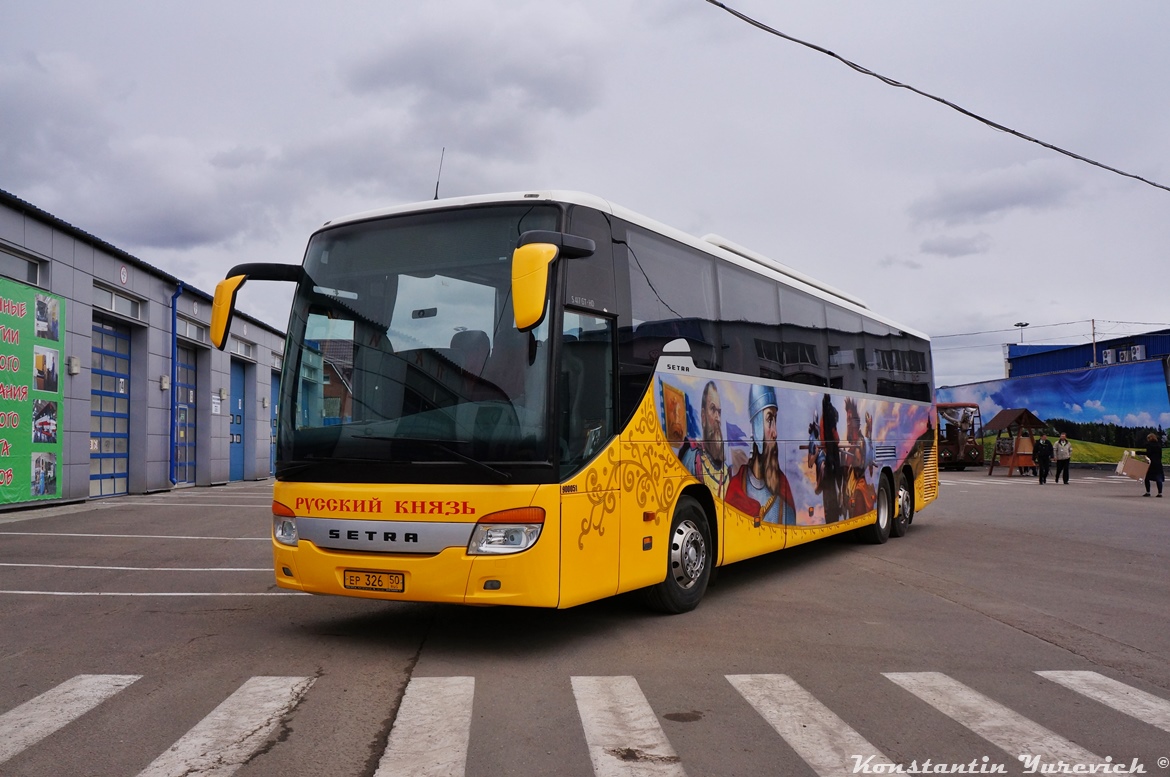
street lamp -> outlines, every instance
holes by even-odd
[[[1025,327],[1029,326],[1029,322],[1017,322],[1013,325],[1020,329],[1020,342],[1022,345],[1023,339],[1023,332]]]

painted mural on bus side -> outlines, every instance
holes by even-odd
[[[927,405],[722,379],[672,373],[656,375],[656,402],[663,431],[686,470],[706,485],[715,496],[750,519],[755,526],[772,525],[811,526],[829,524],[863,516],[874,509],[881,468],[902,466],[917,441],[931,431],[931,410]]]

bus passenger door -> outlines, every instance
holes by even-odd
[[[615,322],[611,319],[566,309],[557,357],[557,419],[562,478],[561,497],[561,608],[616,594],[618,587],[621,505],[620,482],[620,449],[614,427],[615,404],[614,351]]]

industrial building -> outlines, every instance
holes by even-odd
[[[66,502],[267,478],[273,471],[276,402],[284,343],[283,332],[244,314],[237,315],[228,347],[222,352],[209,346],[211,295],[0,189],[0,510],[41,502]]]

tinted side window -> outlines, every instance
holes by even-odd
[[[781,349],[774,357],[780,368],[779,379],[818,386],[828,386],[828,370],[827,365],[828,345],[825,332],[826,322],[825,303],[820,299],[800,291],[786,287],[781,287]]]
[[[647,359],[653,364],[665,343],[677,338],[688,339],[696,366],[711,368],[719,367],[714,259],[666,238],[631,228],[628,233],[628,245],[634,354],[637,359]]]
[[[887,328],[887,334],[867,334],[867,354],[869,371],[871,375],[871,391],[889,397],[928,402],[932,400],[933,393],[929,343],[900,331]]]
[[[724,370],[754,377],[778,378],[780,373],[777,355],[782,351],[778,289],[774,281],[730,264],[720,264],[717,271],[719,283],[719,308],[721,313],[722,361]]]
[[[826,308],[828,347],[829,387],[857,391],[865,391],[864,374],[860,365],[864,365],[864,344],[861,315],[829,303]]]

